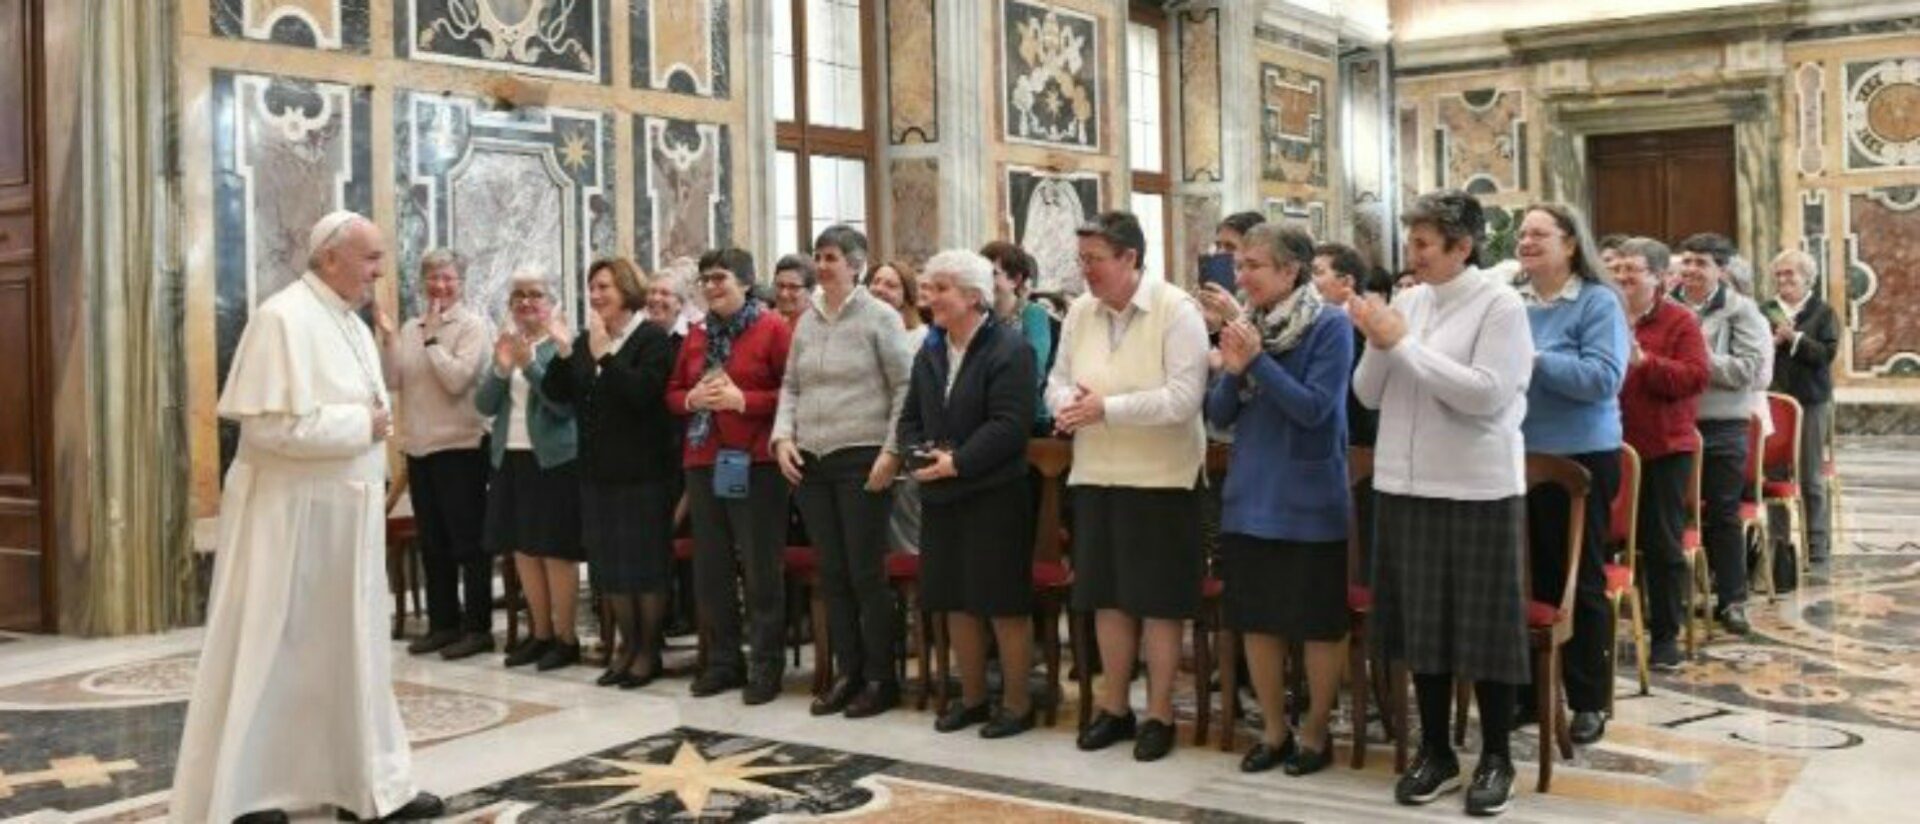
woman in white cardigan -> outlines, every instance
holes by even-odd
[[[1460,788],[1459,765],[1449,742],[1449,709],[1454,678],[1475,682],[1483,735],[1482,753],[1465,800],[1468,812],[1482,816],[1502,812],[1511,801],[1514,771],[1508,749],[1517,685],[1529,681],[1523,564],[1526,488],[1521,427],[1534,354],[1525,308],[1515,291],[1472,267],[1484,234],[1485,219],[1478,201],[1461,191],[1449,190],[1422,195],[1401,217],[1407,229],[1406,258],[1419,283],[1386,305],[1375,296],[1350,302],[1350,313],[1369,341],[1353,381],[1360,403],[1381,411],[1375,461],[1376,518],[1375,577],[1377,635],[1389,657],[1403,661],[1414,675],[1422,732],[1419,755],[1395,787],[1397,802],[1421,805]]]

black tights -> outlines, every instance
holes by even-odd
[[[1413,678],[1422,732],[1422,745],[1431,755],[1453,757],[1450,729],[1454,691],[1454,677],[1448,674],[1414,674]],[[1516,696],[1516,687],[1511,684],[1488,681],[1476,681],[1474,686],[1482,733],[1482,754],[1495,754],[1510,757],[1509,742]]]

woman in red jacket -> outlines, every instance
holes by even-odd
[[[1624,296],[1634,338],[1627,375],[1620,398],[1624,440],[1640,454],[1642,471],[1637,531],[1649,601],[1650,667],[1665,672],[1677,671],[1682,659],[1676,639],[1683,620],[1682,595],[1688,582],[1681,544],[1693,454],[1701,442],[1696,427],[1698,403],[1708,384],[1708,356],[1702,331],[1692,312],[1665,297],[1661,286],[1670,260],[1670,250],[1661,242],[1637,236],[1622,243],[1610,270]]]
[[[738,248],[708,251],[699,261],[698,283],[710,311],[704,325],[690,330],[667,383],[668,409],[687,418],[683,461],[693,537],[696,605],[707,632],[706,666],[690,686],[693,696],[706,697],[744,685],[743,701],[749,705],[765,703],[777,696],[781,685],[784,618],[782,556],[786,528],[788,487],[767,449],[791,339],[786,321],[748,294],[755,278],[752,255]],[[736,566],[742,571],[747,599],[749,659],[742,661],[739,587],[735,577]]]

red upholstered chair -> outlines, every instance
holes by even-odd
[[[1371,531],[1362,529],[1360,500],[1371,490],[1374,452],[1368,447],[1350,447],[1348,451],[1348,486],[1353,499],[1350,518],[1347,564],[1347,603],[1350,621],[1349,664],[1350,722],[1353,732],[1350,766],[1354,769],[1364,769],[1367,755],[1366,723],[1369,695],[1377,686],[1384,691],[1387,666],[1384,656],[1371,647],[1369,630],[1373,596],[1366,564],[1370,550],[1362,541]],[[1393,707],[1383,706],[1383,722],[1396,747],[1396,773],[1405,769],[1406,748],[1404,719],[1393,715]],[[1404,696],[1402,692],[1400,708],[1404,712]]]
[[[1050,728],[1057,722],[1061,659],[1060,619],[1069,602],[1074,578],[1067,554],[1071,538],[1062,524],[1063,486],[1072,458],[1071,440],[1052,438],[1030,439],[1027,450],[1028,464],[1040,478],[1040,504],[1035,526],[1032,581],[1035,595],[1035,619],[1040,638],[1040,654],[1047,675],[1047,696],[1035,705],[1043,708],[1041,721]],[[1082,623],[1076,615],[1071,636],[1074,668],[1079,692],[1080,728],[1086,724],[1091,706],[1090,648],[1088,643],[1091,621]]]
[[[395,510],[406,495],[409,481],[404,462],[392,471],[393,480],[386,493],[383,510],[388,514],[386,525],[386,565],[390,590],[396,600],[390,635],[395,640],[404,638],[404,626],[410,596],[413,615],[424,614],[423,573],[420,567],[420,554],[417,550],[417,525],[412,515],[396,515]]]
[[[811,546],[786,546],[783,552],[782,560],[789,612],[787,637],[794,667],[800,664],[800,649],[803,643],[800,603],[807,604],[805,625],[811,638],[815,658],[812,691],[815,696],[825,695],[833,683],[834,672],[827,629],[826,608],[817,580],[819,560],[817,550]]]
[[[1526,462],[1528,489],[1548,485],[1560,487],[1568,501],[1566,574],[1559,603],[1548,603],[1530,599],[1527,608],[1527,620],[1533,655],[1535,705],[1542,714],[1537,792],[1549,792],[1556,746],[1562,758],[1573,758],[1573,744],[1561,698],[1561,648],[1572,636],[1578,560],[1581,556],[1587,497],[1592,483],[1588,472],[1576,462],[1557,456],[1528,454]],[[1523,580],[1532,581],[1530,550],[1526,556],[1528,571]],[[1546,740],[1550,729],[1553,741]]]
[[[1772,568],[1771,530],[1764,504],[1764,494],[1766,446],[1769,439],[1763,435],[1761,418],[1756,414],[1748,416],[1748,459],[1744,481],[1745,489],[1739,511],[1743,541],[1746,547],[1758,548],[1759,566],[1758,570],[1749,570],[1750,581],[1764,578],[1769,600],[1778,598]]]
[[[1693,454],[1690,478],[1686,488],[1685,523],[1682,534],[1682,554],[1687,566],[1689,583],[1683,592],[1683,613],[1685,617],[1685,640],[1688,658],[1695,656],[1699,643],[1712,641],[1713,623],[1707,609],[1712,597],[1710,567],[1705,557],[1702,527],[1703,515],[1702,483],[1704,454],[1704,442],[1696,432],[1696,448]]]
[[[1780,506],[1788,513],[1789,540],[1797,547],[1797,562],[1800,578],[1804,579],[1808,569],[1809,528],[1802,489],[1803,472],[1813,469],[1800,466],[1800,445],[1804,423],[1804,410],[1797,400],[1786,394],[1771,392],[1768,396],[1769,411],[1774,429],[1773,434],[1765,439],[1761,462],[1761,500],[1764,508]],[[1772,579],[1772,545],[1769,541],[1761,549],[1770,583]]]
[[[918,691],[915,706],[918,710],[926,709],[936,683],[944,683],[945,672],[941,673],[938,682],[932,669],[935,661],[945,665],[945,640],[944,625],[936,621],[934,614],[919,608],[920,555],[906,551],[891,551],[884,560],[887,577],[897,599],[899,622],[903,644],[916,650],[920,664]],[[908,684],[906,654],[896,657],[896,677],[899,684]],[[904,644],[908,637],[914,638],[911,645]],[[943,654],[938,658],[934,657],[937,648]]]
[[[1649,693],[1649,671],[1643,598],[1637,586],[1637,563],[1639,556],[1637,537],[1637,521],[1642,480],[1642,465],[1638,453],[1629,445],[1623,444],[1620,451],[1621,472],[1619,486],[1610,509],[1609,561],[1604,566],[1606,593],[1610,608],[1610,647],[1617,657],[1609,659],[1617,668],[1618,628],[1624,601],[1631,620],[1640,695]],[[1608,694],[1608,712],[1612,712],[1613,692],[1610,686]]]
[[[1218,556],[1208,558],[1209,571],[1202,581],[1202,602],[1198,616],[1193,623],[1194,679],[1197,693],[1194,738],[1195,747],[1204,745],[1211,722],[1212,699],[1208,694],[1208,685],[1213,682],[1217,663],[1222,721],[1219,749],[1229,752],[1234,751],[1239,712],[1238,660],[1241,649],[1238,634],[1228,627],[1224,619],[1222,599],[1225,583],[1215,565]],[[1209,443],[1204,466],[1210,484],[1218,490],[1224,482],[1231,456],[1231,447],[1225,444]]]

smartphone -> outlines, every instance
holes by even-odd
[[[1233,256],[1225,252],[1199,256],[1199,278],[1202,285],[1209,283],[1216,284],[1230,295],[1235,294],[1237,288]]]
[[[1763,313],[1772,325],[1777,325],[1790,321],[1784,309],[1779,303],[1773,301],[1769,301],[1763,305]]]

